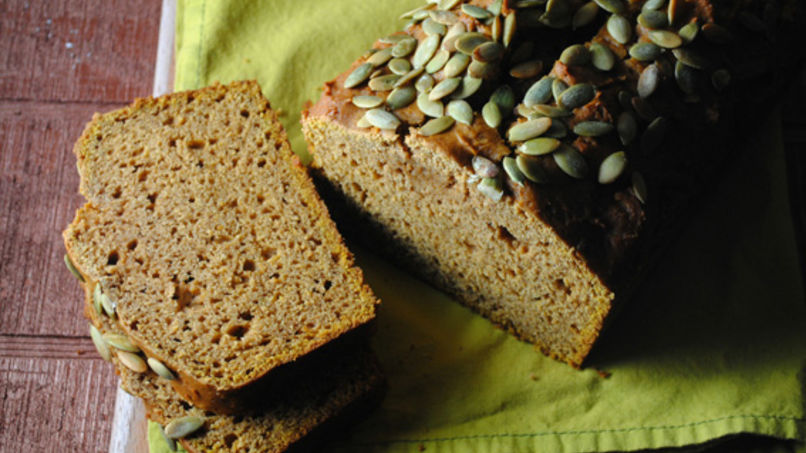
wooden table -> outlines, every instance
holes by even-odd
[[[0,214],[0,408],[0,452],[108,452],[117,381],[112,368],[98,357],[88,337],[88,325],[81,315],[82,291],[61,263],[64,250],[60,234],[84,199],[77,193],[78,179],[71,147],[93,112],[113,109],[152,92],[162,0],[112,1],[51,0],[44,2],[9,0],[0,3]],[[785,139],[789,152],[796,226],[802,227],[806,218],[803,207],[806,191],[806,119],[796,106],[806,104],[806,77],[801,77],[793,102],[788,107]]]

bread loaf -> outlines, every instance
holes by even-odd
[[[181,397],[200,409],[223,413],[237,413],[264,399],[265,391],[286,392],[285,382],[294,381],[340,343],[357,341],[359,329],[373,319],[377,299],[366,285],[304,169],[290,150],[285,133],[255,82],[241,82],[141,100],[123,109],[95,116],[75,146],[82,193],[87,200],[63,235],[69,258],[103,303],[107,315],[137,348],[166,366],[178,378],[169,382]]]
[[[381,39],[347,71],[325,85],[321,99],[303,113],[302,125],[318,177],[360,221],[350,220],[349,225],[368,226],[393,255],[406,258],[411,268],[483,315],[557,359],[580,367],[605,325],[659,255],[696,195],[728,161],[738,106],[748,107],[779,92],[788,69],[797,65],[804,53],[794,38],[804,17],[801,1],[616,0],[488,1],[432,1],[403,16],[409,20],[405,30]]]

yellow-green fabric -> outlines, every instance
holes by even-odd
[[[353,428],[351,438],[331,448],[346,451],[412,452],[554,452],[626,451],[695,445],[740,432],[803,441],[806,434],[804,388],[806,365],[806,305],[789,209],[779,118],[774,114],[744,140],[740,163],[727,167],[727,174],[694,210],[695,215],[629,307],[619,317],[597,349],[588,368],[579,371],[545,357],[431,287],[359,247],[353,249],[369,283],[381,299],[375,347],[388,377],[389,390],[381,406]],[[377,38],[403,26],[398,16],[423,0],[326,0],[206,1],[179,0],[177,18],[176,90],[197,88],[214,82],[256,78],[274,107],[284,111],[282,118],[296,152],[305,153],[298,120],[304,101],[318,99],[318,87],[341,72]]]

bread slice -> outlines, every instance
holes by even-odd
[[[111,359],[121,379],[121,387],[131,395],[141,398],[145,404],[148,418],[164,426],[176,419],[188,416],[204,417],[204,426],[198,431],[180,441],[189,453],[220,451],[279,452],[302,443],[310,444],[324,439],[314,434],[321,432],[323,427],[340,426],[361,416],[376,401],[382,390],[384,381],[374,356],[366,343],[344,350],[338,358],[330,362],[326,371],[308,374],[286,390],[280,398],[264,395],[259,398],[256,411],[235,415],[218,415],[193,407],[178,397],[168,382],[150,370],[143,373],[134,372],[121,363],[117,355],[113,353]],[[93,308],[90,285],[85,285],[85,315],[102,334],[123,334],[117,323]]]
[[[87,201],[63,234],[69,257],[87,281],[98,287],[121,331],[150,357],[158,359],[179,377],[170,383],[181,397],[202,409],[223,413],[239,412],[268,388],[281,388],[339,341],[352,341],[350,334],[373,319],[378,300],[367,286],[305,171],[290,149],[283,129],[256,82],[240,82],[136,101],[129,107],[94,117],[75,146],[82,193]]]

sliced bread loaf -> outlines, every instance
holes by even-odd
[[[372,320],[378,302],[364,281],[305,171],[289,148],[284,130],[255,82],[239,82],[151,99],[141,99],[122,109],[94,117],[75,146],[82,193],[87,200],[63,235],[68,254],[75,268],[97,291],[109,315],[135,346],[167,366],[178,378],[170,383],[181,397],[200,408],[221,413],[237,413],[256,399],[252,396],[292,378],[328,346]]]

